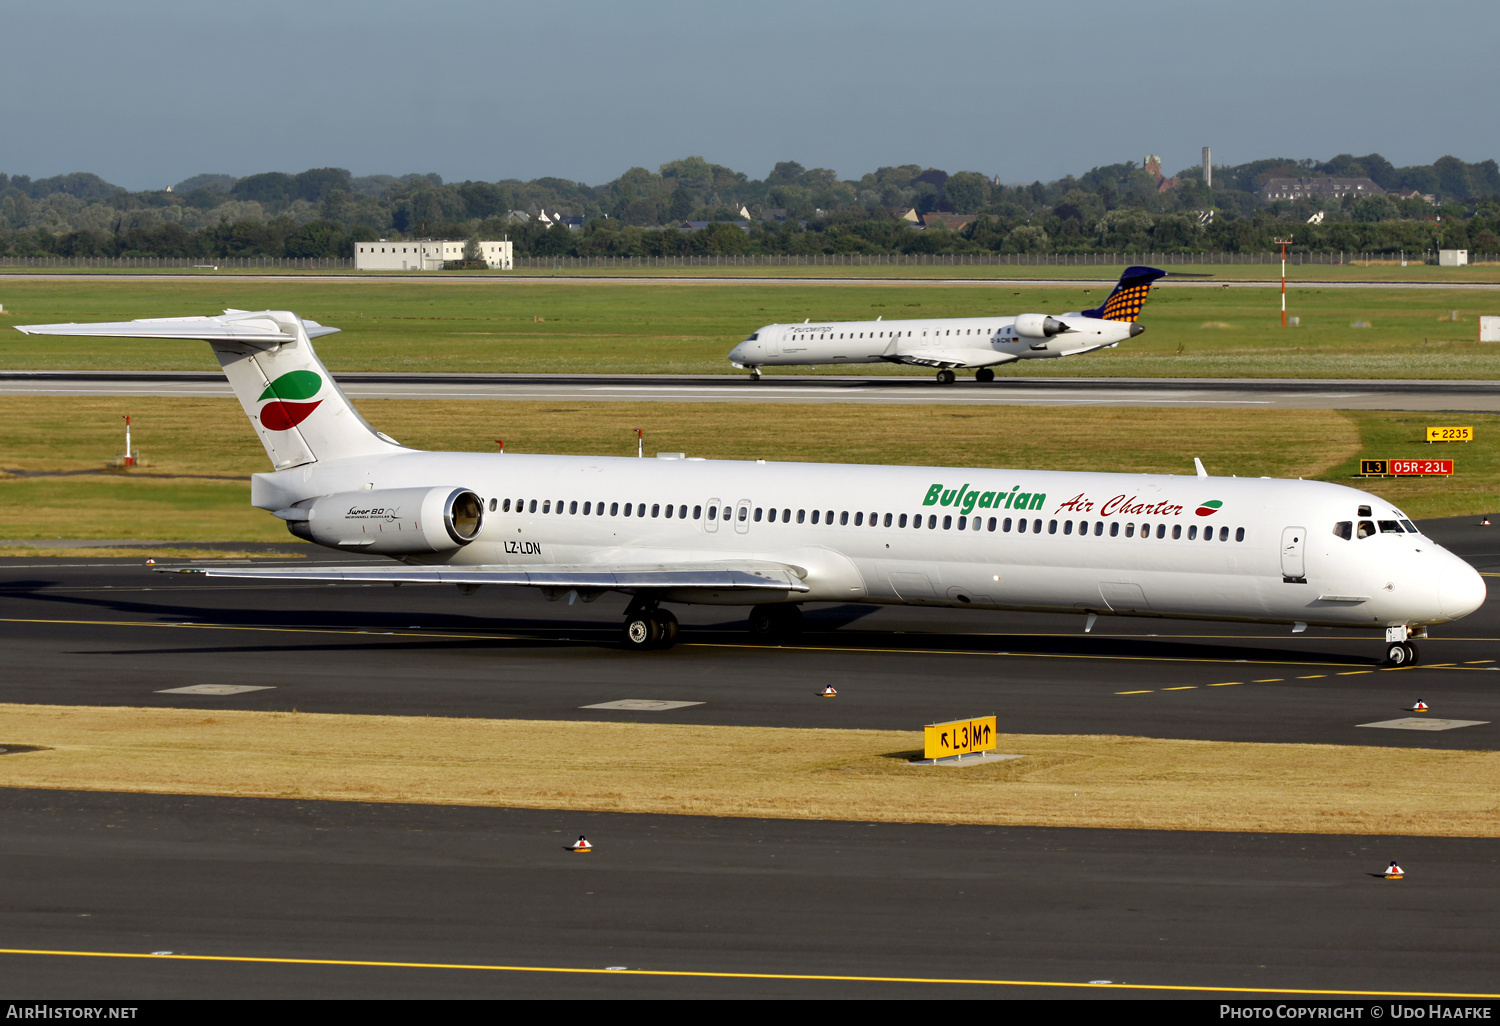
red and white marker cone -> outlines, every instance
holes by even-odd
[[[1425,702],[1418,700],[1413,707],[1411,707],[1410,711],[1417,712],[1425,712],[1429,711],[1429,707]]]
[[[1384,875],[1385,879],[1404,879],[1404,870],[1393,860]]]
[[[837,691],[831,685],[825,687],[820,694],[823,697],[837,697]]]
[[[592,850],[592,845],[587,840],[584,835],[580,835],[577,841],[569,849],[575,852],[588,852]]]
[[[1479,526],[1491,526],[1491,521],[1488,517],[1482,519]]]

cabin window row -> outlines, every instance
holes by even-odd
[[[1048,520],[1024,518],[880,513],[755,507],[726,507],[708,506],[706,515],[709,520],[744,521],[848,526],[938,530],[981,531],[1005,533],[1096,536],[1152,538],[1180,540],[1199,541],[1200,526],[1144,522]],[[647,503],[610,503],[587,501],[504,499],[490,499],[490,511],[511,512],[581,515],[648,517]],[[650,504],[649,517],[689,519],[689,505]],[[1217,541],[1227,542],[1232,534],[1228,525],[1217,529]],[[1216,539],[1213,525],[1202,528],[1201,540],[1210,541]],[[704,506],[691,506],[691,519],[698,520],[704,517]],[[1234,541],[1243,542],[1246,536],[1244,527],[1233,529]]]

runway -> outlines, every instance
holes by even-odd
[[[616,814],[8,790],[0,792],[0,906],[0,989],[32,998],[167,998],[1052,997],[1261,999],[1358,993],[1495,994],[1493,953],[1500,941],[1500,887],[1495,842],[1486,840],[1175,833],[654,817]],[[1374,877],[1394,857],[1411,875],[1399,883]],[[580,832],[596,845],[586,857],[562,850]]]
[[[292,997],[1178,997],[1235,1000],[1379,993],[1494,994],[1493,952],[1500,943],[1500,847],[1487,840],[867,824],[0,789],[0,987],[35,998]],[[135,557],[0,560],[1,701],[320,712],[913,729],[931,720],[994,710],[1004,731],[1490,750],[1500,747],[1500,600],[1421,643],[1424,666],[1383,671],[1370,635],[1111,618],[1084,636],[1082,618],[844,605],[809,609],[809,631],[795,644],[775,648],[748,641],[735,610],[682,608],[683,642],[669,653],[625,653],[613,643],[622,600],[567,607],[524,591],[306,586],[289,588],[150,573]],[[1500,573],[1500,538],[1471,518],[1423,522],[1423,530],[1489,573]],[[1418,697],[1438,716],[1481,722],[1449,731],[1372,729],[1360,724],[1401,718]],[[657,713],[580,708],[626,697],[702,703]],[[226,696],[163,692],[204,682],[265,688]],[[1410,875],[1398,884],[1375,876],[1394,858]],[[587,857],[562,850],[580,832],[597,846]],[[839,688],[836,702],[816,697],[825,682]]]
[[[966,379],[950,386],[937,385],[929,375],[878,376],[769,374],[757,384],[744,375],[553,375],[349,372],[337,375],[341,386],[351,398],[446,400],[543,400],[596,402],[706,402],[909,405],[918,404],[1062,406],[1142,406],[1199,408],[1340,409],[1400,410],[1461,413],[1500,412],[1500,383],[1483,380],[1006,378],[985,385]],[[233,397],[222,373],[180,372],[0,371],[0,395]]]

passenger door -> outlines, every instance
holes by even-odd
[[[718,515],[722,510],[720,499],[715,498],[707,500],[704,510],[704,529],[711,534],[717,532],[719,525]]]
[[[749,523],[751,500],[743,499],[738,502],[735,512],[735,518],[734,527],[737,533],[745,534],[749,532]]]
[[[1305,560],[1304,556],[1306,531],[1301,527],[1286,527],[1283,532],[1281,548],[1281,565],[1284,581],[1305,582]]]

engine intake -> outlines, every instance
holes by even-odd
[[[334,494],[297,503],[294,507],[278,512],[295,536],[329,547],[394,555],[412,555],[455,550],[473,541],[481,531],[484,511],[482,499],[470,489],[444,486],[428,488],[386,489]]]
[[[1050,338],[1070,330],[1066,324],[1048,315],[1036,314],[1023,314],[1016,317],[1014,324],[1014,330],[1019,335],[1032,338]]]

